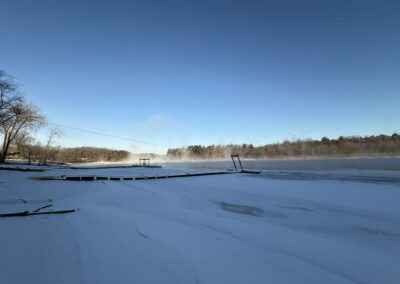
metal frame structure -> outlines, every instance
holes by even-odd
[[[148,158],[143,158],[139,159],[139,165],[142,166],[149,166],[150,164],[150,159]]]
[[[240,158],[238,154],[234,154],[236,155],[231,155],[231,158],[233,162],[236,172],[240,172],[238,170],[237,164],[236,166],[235,158],[237,158],[238,162],[238,164],[240,167],[240,169],[242,173],[244,172]]]

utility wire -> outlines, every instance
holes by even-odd
[[[51,122],[48,122],[48,124],[64,128],[66,128],[78,131],[89,133],[106,137],[129,141],[137,143],[147,144],[150,145],[163,147],[168,148],[170,148],[171,147],[166,145],[154,143],[141,140],[128,138],[124,137],[117,136],[90,130],[69,126]]]

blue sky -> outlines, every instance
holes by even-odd
[[[120,1],[0,0],[2,13],[0,20],[0,67],[18,80],[26,97],[39,106],[51,122],[167,145],[172,147],[190,144],[251,143],[257,145],[281,141],[285,139],[333,137],[352,135],[389,134],[400,131],[400,1],[361,1],[348,0],[326,1]],[[58,143],[68,146],[89,145],[128,149],[132,151],[161,151],[166,149],[64,129]]]

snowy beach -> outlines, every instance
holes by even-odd
[[[51,203],[52,206],[41,211],[78,209],[71,214],[0,218],[0,273],[3,283],[242,283],[398,283],[400,275],[400,213],[398,202],[400,198],[400,171],[347,170],[327,171],[263,171],[260,175],[238,174],[156,180],[116,181],[46,181],[29,179],[33,176],[76,174],[103,174],[110,171],[115,175],[143,175],[186,172],[178,169],[150,169],[136,168],[76,170],[50,168],[44,172],[0,171],[0,213],[31,211]]]

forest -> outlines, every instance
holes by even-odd
[[[54,147],[47,148],[39,144],[35,145],[27,144],[29,145],[15,145],[15,152],[11,152],[8,158],[26,160],[28,164],[31,163],[43,164],[54,163],[69,163],[92,162],[104,161],[113,162],[125,160],[129,158],[130,152],[123,150],[118,150],[105,148],[89,147],[74,147],[70,148]]]
[[[168,149],[167,154],[168,158],[173,159],[223,159],[228,157],[232,154],[239,154],[241,157],[257,159],[303,157],[343,157],[366,156],[396,156],[400,155],[400,137],[396,132],[392,135],[360,136],[340,137],[336,139],[331,139],[324,137],[319,140],[313,140],[309,139],[305,140],[288,141],[260,146],[255,146],[251,144],[233,145],[235,144],[223,145],[212,145],[208,146],[194,145],[182,148]]]

